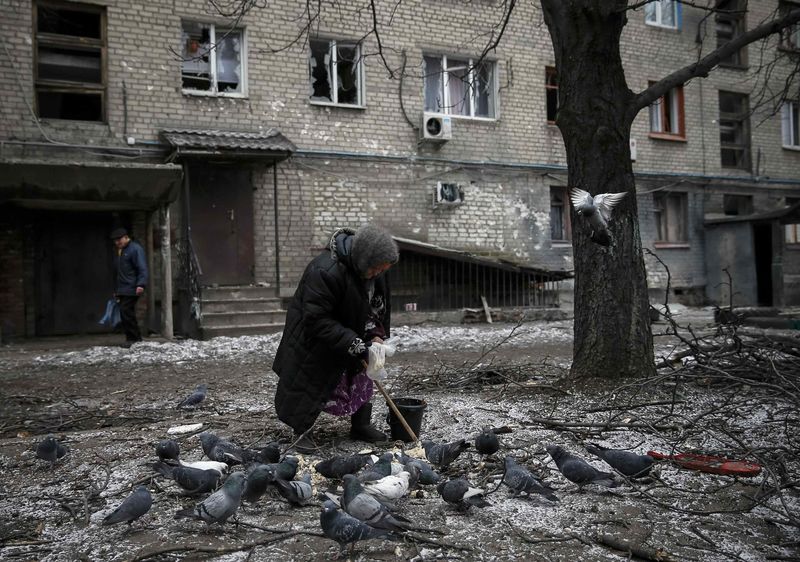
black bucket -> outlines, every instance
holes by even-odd
[[[427,405],[426,401],[422,399],[412,398],[398,398],[393,401],[409,426],[419,439],[422,423],[423,414]],[[414,440],[408,433],[392,409],[390,408],[387,418],[390,428],[392,440],[401,440],[405,442],[410,442]]]

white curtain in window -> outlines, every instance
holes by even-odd
[[[217,64],[217,79],[219,91],[237,92],[241,90],[240,86],[241,68],[241,32],[237,31],[227,31],[217,30],[217,54],[216,58]]]
[[[425,100],[424,111],[437,112],[444,112],[444,104],[442,82],[442,61],[441,57],[430,57],[426,56],[423,60],[424,94]]]
[[[470,105],[472,92],[469,83],[469,62],[465,60],[447,60],[447,85],[449,97],[448,103],[449,105],[449,114],[470,116]]]

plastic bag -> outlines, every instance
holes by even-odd
[[[115,329],[121,322],[121,316],[119,304],[116,299],[112,298],[107,301],[104,315],[98,323]]]
[[[388,374],[385,369],[385,360],[387,356],[392,356],[395,352],[395,348],[391,345],[374,342],[368,348],[369,359],[366,371],[367,376],[371,379],[381,381],[387,378]]]

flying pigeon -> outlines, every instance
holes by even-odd
[[[148,512],[152,505],[152,497],[148,489],[144,486],[137,486],[137,488],[110,514],[103,519],[102,526],[111,525],[124,522],[130,524]]]
[[[177,461],[179,459],[180,449],[179,444],[175,441],[171,439],[167,439],[159,442],[156,446],[156,454],[161,461],[168,460],[173,460]]]
[[[239,507],[246,476],[243,472],[238,471],[231,474],[220,489],[215,492],[193,508],[178,511],[175,515],[175,519],[186,518],[202,520],[209,524],[216,523],[222,524],[235,514]]]
[[[173,465],[160,461],[153,464],[152,468],[161,475],[173,481],[190,495],[210,492],[215,489],[222,475],[217,470],[204,470],[178,465]]]
[[[519,466],[511,456],[505,457],[505,468],[503,482],[507,486],[517,495],[524,493],[529,495],[533,493],[539,494],[552,501],[558,501],[551,488],[543,485],[532,473],[522,466]]]
[[[372,496],[365,492],[360,482],[352,475],[344,475],[344,491],[340,501],[345,512],[359,520],[364,522],[373,527],[400,532],[408,531],[410,521],[399,515],[393,515],[386,506]]]
[[[594,444],[587,444],[585,447],[588,452],[602,459],[613,468],[622,474],[630,478],[640,478],[648,475],[654,463],[654,459],[646,455],[641,455],[628,451],[610,449]]]
[[[607,227],[613,209],[627,194],[626,192],[597,194],[593,196],[586,191],[574,187],[570,191],[570,198],[577,214],[583,216],[588,222],[592,230],[591,240],[603,246],[610,246],[611,240]]]
[[[422,443],[427,459],[433,464],[442,469],[446,469],[460,454],[471,445],[461,438],[460,440],[444,444],[437,444],[428,440],[423,440]]]
[[[390,531],[375,528],[338,509],[335,503],[329,500],[323,503],[323,508],[320,517],[320,523],[325,536],[337,542],[340,547],[340,553],[344,551],[347,544],[354,545],[356,541],[387,537]]]
[[[312,498],[313,490],[311,483],[311,478],[310,474],[305,474],[301,480],[293,480],[289,481],[281,479],[275,479],[274,484],[280,495],[294,505],[303,506]]]
[[[616,483],[611,473],[599,471],[582,459],[571,454],[563,448],[557,445],[547,445],[546,450],[556,463],[558,469],[567,479],[576,484],[581,488],[585,485],[590,484],[596,484],[608,487],[615,487]]]
[[[66,455],[68,451],[66,447],[57,441],[52,435],[49,435],[37,445],[36,456],[41,459],[51,463],[51,468],[55,465],[56,461]]]
[[[179,408],[195,407],[205,400],[206,398],[208,388],[206,384],[201,384],[196,387],[194,392],[178,403],[176,407]]]
[[[467,511],[471,506],[486,507],[492,505],[483,498],[483,490],[472,487],[470,483],[464,478],[457,478],[438,483],[437,490],[445,502],[457,506],[460,511]]]
[[[478,452],[483,455],[491,455],[498,451],[500,446],[499,440],[496,434],[489,428],[484,428],[482,432],[475,438],[475,447]]]
[[[327,478],[341,479],[345,474],[353,474],[366,465],[369,459],[369,455],[365,454],[355,454],[346,457],[342,456],[338,456],[324,460],[316,464],[314,468],[318,473]]]

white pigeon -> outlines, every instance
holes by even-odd
[[[375,481],[364,483],[362,485],[365,491],[372,496],[379,500],[387,502],[392,502],[405,496],[408,492],[410,485],[410,473],[403,471],[395,475],[390,475]]]
[[[590,239],[603,246],[609,246],[611,241],[607,228],[613,207],[626,196],[627,192],[597,194],[593,196],[586,191],[573,187],[570,191],[570,199],[577,213],[587,219],[592,231]]]
[[[185,461],[181,460],[179,461],[182,466],[204,470],[216,470],[220,475],[224,475],[227,471],[229,467],[226,463],[214,461]]]

